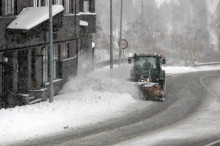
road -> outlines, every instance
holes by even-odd
[[[211,86],[213,81],[217,79],[220,81],[220,71],[210,71],[208,72],[204,72],[188,73],[168,76],[166,82],[167,87],[166,102],[153,102],[149,107],[148,101],[143,101],[136,105],[132,105],[129,114],[119,118],[89,126],[76,129],[72,129],[67,133],[63,133],[59,135],[52,136],[45,138],[32,141],[28,141],[24,144],[19,145],[74,145],[80,146],[97,145],[170,145],[205,145],[220,140],[220,130],[213,130],[206,129],[205,131],[201,130],[198,134],[182,138],[174,138],[176,134],[184,133],[184,127],[180,127],[188,122],[206,107],[215,98],[220,103],[220,98],[217,89],[213,89]],[[157,134],[164,136],[163,133],[172,129],[179,128],[178,133],[171,133],[172,135],[165,140],[157,140]],[[191,129],[195,128],[200,129],[209,125],[202,125],[202,127],[192,126]],[[212,121],[208,122],[209,118],[207,118],[205,124],[212,124]],[[217,113],[219,116],[220,111]],[[190,128],[188,130],[190,133]]]

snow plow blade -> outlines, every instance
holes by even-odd
[[[158,83],[144,82],[138,82],[137,85],[140,90],[140,91],[142,95],[145,100],[160,101],[165,101],[164,94],[164,92],[160,85]]]

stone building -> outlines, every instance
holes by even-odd
[[[30,104],[48,99],[48,67],[49,31],[49,0],[1,0],[0,3],[0,108],[5,107],[12,107],[16,105],[21,105]],[[56,95],[70,76],[77,76],[78,69],[83,63],[80,62],[80,56],[87,56],[88,62],[92,62],[92,58],[94,51],[93,39],[92,37],[96,30],[95,25],[96,21],[95,6],[95,0],[53,0],[53,38],[54,44],[54,91]]]

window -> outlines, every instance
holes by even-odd
[[[43,83],[49,82],[48,81],[48,49],[44,47],[43,49],[42,47],[41,54],[43,54]]]
[[[66,43],[68,44],[65,44],[63,49],[62,50],[62,58],[65,59],[70,57],[70,43]]]
[[[56,59],[57,58],[56,64],[57,68],[56,71],[56,76],[57,78],[61,78],[62,76],[61,61],[60,63],[61,57],[61,47],[60,43],[57,47],[57,55]]]
[[[12,0],[4,0],[5,4],[5,15],[11,15],[15,14],[15,10],[16,2],[18,1],[14,0],[16,1]]]
[[[40,7],[41,5],[40,4],[40,0],[34,0],[34,7]]]
[[[63,0],[54,0],[51,2],[55,5],[62,5],[63,4]]]
[[[61,50],[63,51],[61,51],[62,55],[62,59],[68,58],[65,56],[67,56],[66,53],[65,49],[66,51],[66,47],[65,44]]]
[[[59,78],[59,69],[60,69],[58,65],[59,63],[60,57],[59,53],[60,55],[60,45],[57,46],[59,47],[54,48],[54,63],[53,61],[54,65],[54,79]]]
[[[45,6],[49,6],[49,0],[45,0]]]
[[[48,66],[49,62],[49,58],[48,54],[49,56],[48,50],[49,52],[49,47],[45,48],[42,48],[41,53],[42,51],[43,57],[43,82],[45,83],[49,81],[49,64]],[[53,64],[54,70],[54,79],[58,78],[59,76],[59,69],[58,65],[60,60],[60,48],[58,44],[58,47],[54,47],[54,57],[53,61],[54,60]]]
[[[64,4],[63,2],[65,11],[66,14],[73,13],[74,13],[74,9],[75,5],[74,6],[73,0],[66,0]]]
[[[49,6],[49,0],[33,0],[34,2],[34,7],[48,6]],[[63,4],[65,0],[52,0],[52,4],[55,5],[62,5]]]
[[[83,3],[83,8],[84,12],[89,12],[90,10],[90,4],[89,0],[84,0]]]
[[[34,2],[34,7],[38,7],[45,6],[47,4],[45,3],[49,1],[47,0],[34,0],[33,4]]]
[[[69,3],[69,13],[73,13],[74,11],[73,0],[70,0]]]
[[[67,51],[66,49],[67,54],[67,58],[71,57],[70,56],[70,43],[67,43]]]
[[[49,6],[49,0],[34,0],[34,7],[48,6]],[[64,0],[52,0],[52,4],[54,5],[58,5],[58,4],[62,5],[63,1]]]
[[[66,0],[64,5],[65,9],[65,13],[68,14],[69,12],[69,0]]]

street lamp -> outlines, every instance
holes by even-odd
[[[8,62],[8,58],[7,57],[3,57],[3,60],[6,64]]]
[[[4,62],[0,62],[0,64],[7,63],[8,61],[8,57],[3,57],[2,61]]]

